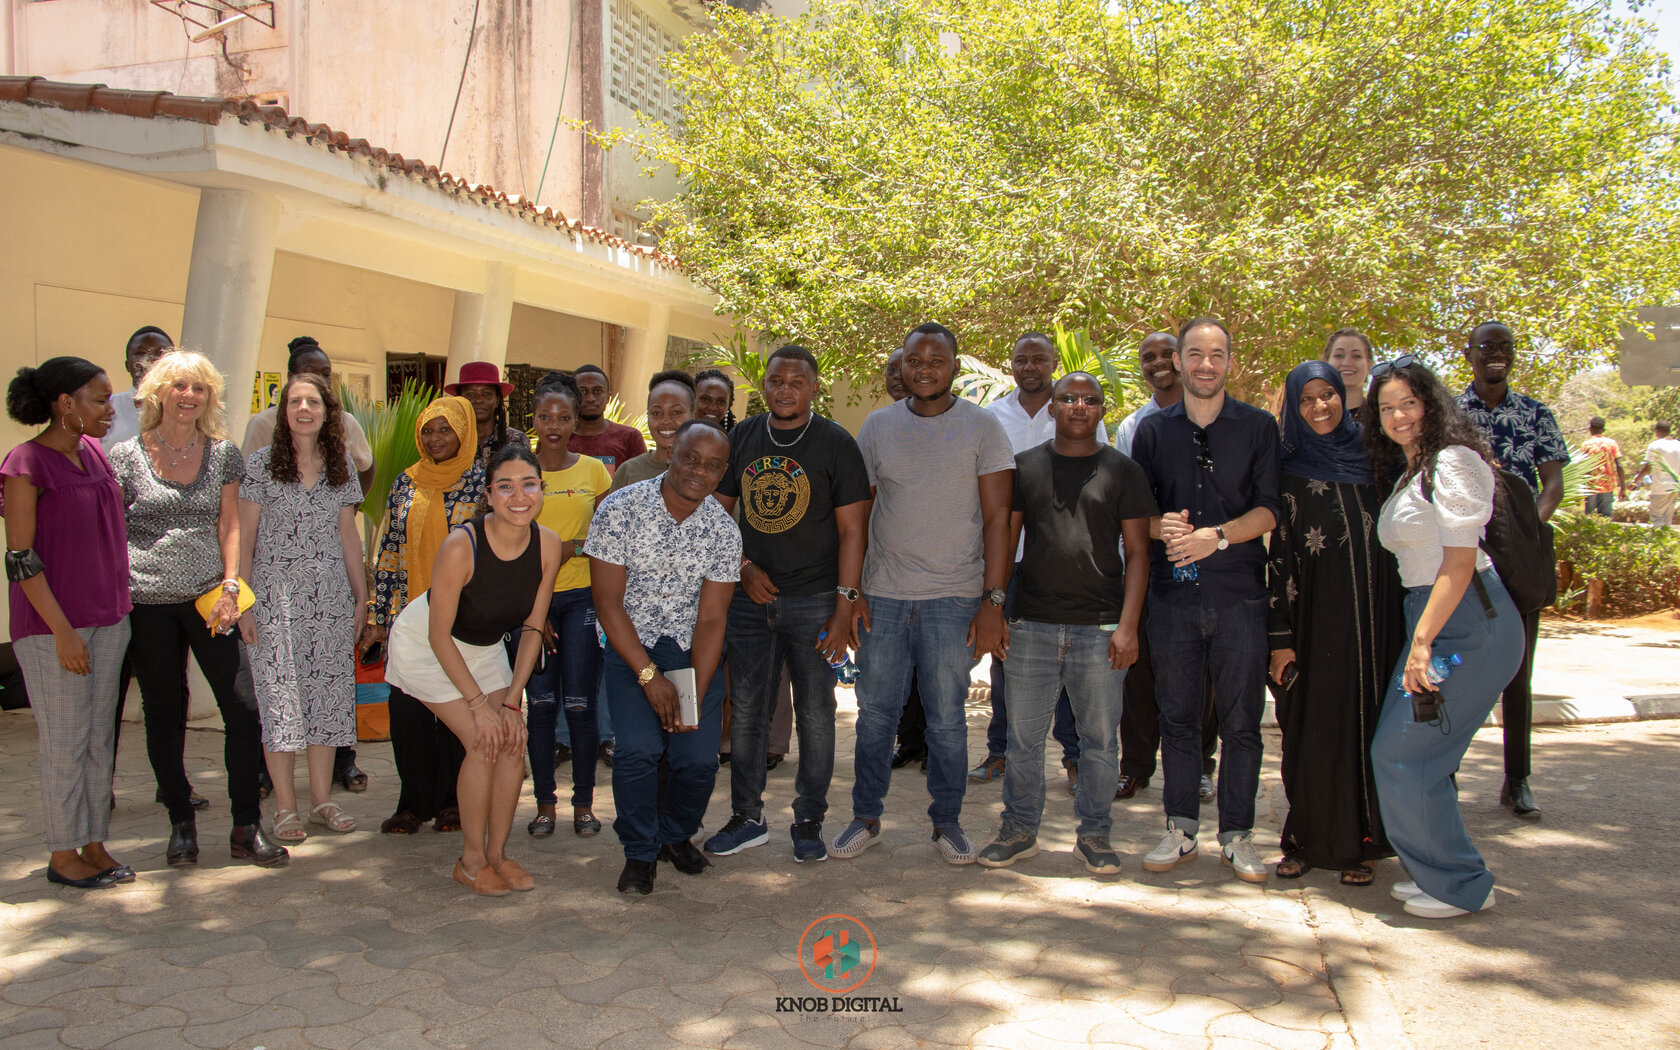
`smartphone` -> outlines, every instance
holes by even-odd
[[[1286,665],[1281,674],[1281,687],[1286,690],[1292,688],[1298,679],[1300,671],[1297,665],[1293,660]]]
[[[383,660],[384,642],[375,642],[369,646],[361,658],[361,663],[365,666],[375,666]]]

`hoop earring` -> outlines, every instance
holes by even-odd
[[[78,437],[85,435],[85,423],[76,412],[71,411],[60,417],[60,424],[66,432]],[[73,430],[68,426],[66,420],[69,415],[75,415],[77,419],[77,429]]]

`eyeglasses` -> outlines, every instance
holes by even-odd
[[[1370,376],[1373,380],[1380,378],[1397,368],[1406,367],[1418,363],[1417,356],[1410,354],[1404,354],[1390,361],[1383,362],[1374,366],[1371,371]]]
[[[1199,428],[1192,433],[1198,447],[1197,466],[1211,470],[1213,463],[1207,431]]]
[[[1070,407],[1077,404],[1081,404],[1088,407],[1101,408],[1105,399],[1100,395],[1076,395],[1064,394],[1055,396],[1054,400],[1061,405]]]
[[[542,493],[543,485],[541,479],[525,479],[521,481],[497,481],[493,487],[497,495],[506,499],[522,492],[527,495],[536,495]]]

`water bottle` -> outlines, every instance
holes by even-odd
[[[1462,657],[1455,652],[1446,656],[1433,656],[1425,673],[1425,680],[1432,686],[1438,686],[1450,676],[1453,668],[1462,665]],[[1405,676],[1401,673],[1394,676],[1394,685],[1401,690],[1402,695],[1409,698],[1412,694],[1404,689],[1403,680]]]
[[[859,674],[859,670],[852,658],[848,650],[838,662],[834,661],[828,661],[834,671],[837,683],[849,686],[855,683]],[[819,635],[818,642],[825,641],[828,633],[824,629]]]
[[[1198,563],[1193,562],[1186,566],[1172,566],[1172,578],[1175,583],[1195,582],[1198,578]]]

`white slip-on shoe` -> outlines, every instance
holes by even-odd
[[[1408,913],[1419,917],[1435,919],[1451,918],[1471,914],[1470,910],[1446,903],[1421,892],[1404,903],[1404,910]],[[1495,906],[1495,894],[1490,890],[1488,898],[1477,911],[1486,911]]]

